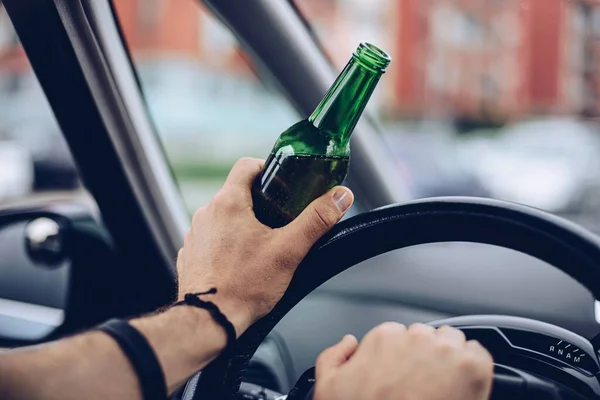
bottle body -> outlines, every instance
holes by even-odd
[[[275,228],[286,225],[299,215],[306,206],[333,187],[342,183],[346,177],[349,168],[350,154],[349,147],[344,151],[328,151],[319,147],[319,139],[324,137],[315,126],[306,119],[288,129],[280,138],[266,161],[265,166],[253,184],[252,191],[254,210],[258,220],[268,226]],[[309,143],[314,144],[313,151],[296,151],[293,144],[285,142],[296,142],[299,147],[305,147]],[[307,142],[294,140],[305,136],[309,139]]]
[[[350,159],[350,137],[368,101],[385,69],[391,60],[387,54],[374,46],[362,43],[310,117],[294,125],[281,134],[274,146],[263,169],[253,184],[252,193],[255,215],[263,224],[276,228],[286,225],[299,215],[306,206],[333,187],[342,183],[348,174]]]

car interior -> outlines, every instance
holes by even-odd
[[[176,288],[175,260],[195,208],[204,205],[204,196],[181,198],[187,184],[178,177],[195,168],[170,161],[176,151],[192,151],[190,158],[205,158],[239,138],[219,139],[208,121],[190,127],[200,130],[181,140],[180,150],[159,132],[185,120],[177,109],[191,107],[190,118],[206,113],[206,120],[226,121],[228,110],[217,111],[206,99],[180,98],[161,86],[158,68],[180,77],[195,73],[182,64],[166,67],[145,62],[133,49],[148,44],[126,30],[136,11],[151,21],[154,13],[145,9],[160,3],[173,18],[205,13],[230,36],[217,36],[210,51],[232,41],[243,50],[242,62],[259,83],[278,96],[272,104],[256,96],[256,126],[269,128],[264,148],[251,149],[239,141],[240,149],[264,157],[278,134],[300,116],[309,115],[340,71],[333,52],[327,49],[309,13],[296,0],[213,0],[191,1],[3,0],[3,7],[19,43],[47,104],[30,103],[32,108],[48,107],[60,134],[47,142],[64,139],[75,166],[78,181],[59,192],[0,200],[0,347],[8,349],[49,341],[89,328],[108,319],[144,314],[173,302]],[[205,399],[208,393],[220,393],[216,398],[229,398],[239,392],[252,399],[309,399],[314,381],[313,365],[318,354],[348,332],[360,337],[383,321],[455,326],[484,345],[495,358],[493,399],[600,399],[600,306],[600,240],[590,222],[594,220],[495,195],[477,185],[474,196],[466,190],[428,197],[425,186],[419,188],[401,179],[400,167],[388,146],[403,146],[403,142],[381,140],[383,127],[375,111],[368,109],[353,134],[351,168],[346,182],[357,198],[349,215],[319,242],[301,264],[285,296],[272,312],[237,340],[234,356],[221,356],[177,392],[173,399]],[[586,186],[585,208],[598,218],[600,210],[594,208],[594,191]],[[177,24],[163,28],[172,36],[195,37],[195,30],[176,29]],[[199,92],[219,79],[207,75],[206,82],[193,88]],[[325,1],[342,8],[352,2]],[[406,62],[391,51],[395,64]],[[240,102],[248,100],[239,84]],[[450,154],[448,149],[441,151],[438,161]],[[392,1],[399,8],[412,2]],[[487,179],[518,179],[515,175]],[[473,141],[476,154],[485,154]],[[243,115],[242,106],[232,111]]]

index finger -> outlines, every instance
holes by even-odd
[[[264,160],[253,158],[240,158],[234,165],[229,173],[224,185],[225,186],[240,186],[249,189],[263,167],[265,162]]]

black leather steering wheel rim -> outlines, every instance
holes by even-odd
[[[213,398],[226,399],[233,398],[239,387],[244,369],[260,344],[277,323],[301,300],[316,288],[336,275],[365,260],[386,252],[420,244],[447,242],[473,242],[499,246],[519,251],[549,263],[572,277],[591,291],[595,298],[600,298],[600,239],[590,232],[571,222],[543,211],[526,206],[493,199],[458,197],[426,199],[389,206],[358,215],[341,222],[316,244],[298,268],[286,293],[270,314],[258,321],[239,338],[232,354],[219,356],[199,376],[189,381],[186,398],[200,399]]]

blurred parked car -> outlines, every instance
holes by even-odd
[[[80,186],[76,166],[65,141],[57,127],[51,124],[32,123],[27,125],[21,124],[18,129],[14,129],[10,130],[9,135],[15,141],[28,150],[31,155],[31,160],[33,172],[33,189],[37,191],[42,190],[67,190],[74,189]]]
[[[0,128],[3,138],[13,141],[28,152],[33,172],[33,190],[66,190],[76,188],[80,186],[74,161],[44,96],[35,77],[32,73],[13,74],[0,76]]]
[[[473,168],[493,197],[523,203],[554,212],[571,213],[580,213],[590,209],[596,209],[600,200],[600,133],[586,123],[566,118],[549,118],[518,123],[507,127],[498,134],[485,138],[474,139],[465,144],[465,157],[471,160]]]
[[[388,126],[385,136],[386,143],[395,158],[399,173],[411,190],[411,197],[418,198],[441,196],[466,196],[489,197],[489,192],[469,165],[462,158],[454,134],[438,127],[432,127],[424,129],[413,130],[398,126]]]
[[[30,157],[26,149],[14,142],[0,140],[0,203],[4,200],[21,197],[29,193],[32,187],[33,177],[32,165]]]

